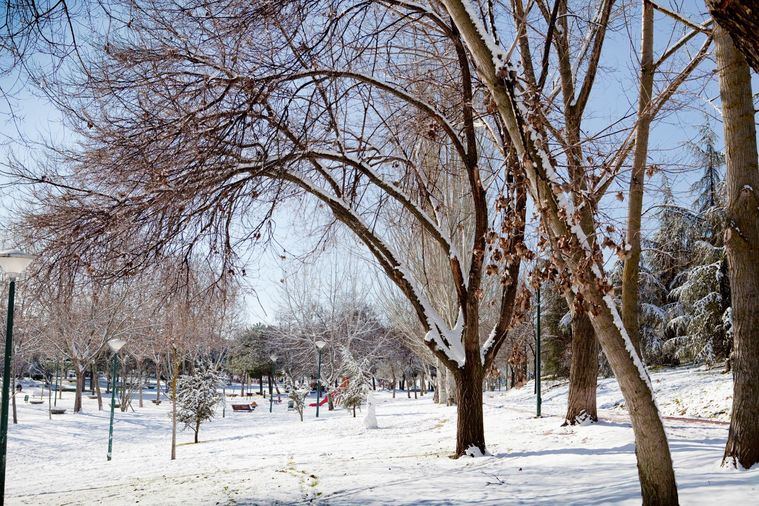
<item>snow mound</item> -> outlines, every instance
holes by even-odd
[[[464,453],[466,455],[470,457],[482,457],[490,455],[487,451],[483,452],[480,448],[475,445],[472,445],[466,449]]]

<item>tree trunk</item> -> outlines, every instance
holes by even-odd
[[[143,402],[143,381],[144,377],[143,372],[143,368],[142,363],[140,363],[139,368],[138,378],[139,386],[139,406],[140,408],[144,407]]]
[[[759,462],[759,311],[756,306],[759,296],[759,218],[756,211],[759,206],[759,173],[750,70],[745,60],[735,47],[728,33],[718,25],[714,30],[723,114],[726,152],[727,226],[724,234],[731,288],[733,337],[734,341],[731,360],[734,382],[733,407],[729,432],[723,462],[748,468]]]
[[[475,448],[484,454],[486,450],[484,432],[482,397],[482,368],[480,364],[471,366],[467,360],[467,365],[455,372],[457,399],[457,425],[456,456],[462,456],[472,452],[476,455]]]
[[[454,376],[449,369],[446,368],[446,389],[447,393],[446,404],[448,406],[453,406],[457,404],[457,400],[458,390],[456,387]]]
[[[677,489],[670,451],[663,424],[653,397],[653,393],[650,381],[640,358],[635,351],[624,332],[624,327],[620,328],[617,324],[619,316],[610,295],[603,296],[597,286],[584,286],[583,292],[591,307],[599,308],[598,313],[591,320],[597,337],[619,384],[626,403],[635,437],[637,464],[643,502],[646,505],[678,505]]]
[[[74,362],[74,366],[76,378],[75,398],[74,403],[74,413],[78,413],[82,411],[82,394],[85,388],[85,372],[82,368],[78,362]]]
[[[98,380],[97,371],[94,362],[91,366],[90,371],[91,378],[90,385],[90,395],[95,395],[95,384]]]
[[[435,385],[435,389],[433,397],[433,401],[438,404],[445,402],[445,395],[443,387],[443,366],[440,360],[436,358],[436,370]]]
[[[199,441],[199,435],[200,423],[200,419],[197,419],[195,424],[194,437],[194,442],[196,445]]]
[[[177,423],[177,407],[176,403],[177,395],[177,383],[179,372],[180,363],[178,358],[176,348],[173,353],[174,355],[172,365],[171,388],[172,412],[172,426],[171,449],[171,460],[176,460],[176,445]]]
[[[568,404],[564,425],[587,421],[597,421],[596,395],[598,368],[598,355],[597,342],[593,327],[586,312],[576,312],[573,316],[571,324],[572,336],[572,350]]]
[[[156,400],[160,402],[161,387],[161,383],[160,362],[160,358],[157,362],[156,360],[155,368],[156,378]]]
[[[97,373],[97,370],[95,370],[96,381],[95,384],[95,389],[97,397],[98,406],[98,410],[101,411],[103,410],[103,404],[101,391],[99,381],[99,377]]]
[[[12,419],[13,425],[18,423],[17,413],[16,398],[17,391],[15,387],[16,381],[15,367],[13,367],[11,375],[12,382],[11,389]]]
[[[628,214],[626,244],[630,248],[624,262],[622,278],[622,319],[628,334],[638,354],[642,357],[641,352],[639,321],[639,276],[641,249],[641,226],[645,171],[647,162],[651,114],[649,108],[652,97],[654,70],[653,51],[654,20],[653,15],[654,8],[650,2],[643,0],[641,63],[638,109],[638,119],[628,201]]]

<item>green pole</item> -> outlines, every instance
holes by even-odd
[[[110,423],[109,428],[109,436],[108,443],[107,460],[110,461],[112,457],[113,426],[114,420],[115,403],[116,385],[116,378],[118,362],[118,357],[117,353],[113,353],[113,358],[112,373],[113,383],[111,391],[112,396],[111,401]]]
[[[318,358],[317,381],[317,394],[316,415],[317,419],[319,416],[320,399],[321,387],[320,373],[321,369],[321,353],[322,353],[321,349],[318,349]]]
[[[536,345],[536,368],[535,373],[536,381],[537,403],[536,409],[537,413],[537,417],[541,417],[541,407],[542,403],[541,392],[541,288],[538,284],[537,291],[537,319],[536,330],[537,334]]]
[[[8,301],[8,307],[6,325],[6,335],[3,378],[2,407],[2,417],[0,423],[0,505],[4,504],[5,478],[6,473],[8,414],[10,391],[10,384],[12,379],[10,374],[12,351],[12,337],[14,306],[15,292],[15,279],[11,278],[9,286]]]

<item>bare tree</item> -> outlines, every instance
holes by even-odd
[[[570,168],[567,178],[560,176],[560,167],[550,150],[552,137],[560,144],[564,135],[549,123],[547,108],[551,101],[541,94],[548,59],[544,59],[540,74],[534,70],[527,41],[518,42],[523,70],[518,75],[508,56],[467,0],[442,0],[443,4],[460,32],[480,77],[487,87],[529,183],[528,188],[542,219],[542,231],[551,248],[553,265],[558,269],[560,282],[573,293],[573,304],[586,310],[599,341],[619,382],[629,410],[636,439],[636,454],[644,504],[677,504],[677,491],[667,439],[655,404],[648,374],[628,335],[612,296],[612,287],[604,273],[603,255],[597,241],[593,239],[596,229],[595,209],[610,180],[616,176],[615,164],[602,164],[602,174],[596,179],[583,172],[576,173],[571,170],[574,144],[564,147],[561,152]],[[603,1],[600,5],[589,32],[586,57],[587,67],[584,75],[577,73],[562,81],[563,114],[583,109],[593,85],[612,1]],[[548,13],[548,34],[555,31],[563,38],[565,30],[556,16]],[[704,47],[694,61],[698,61],[707,52]],[[626,151],[622,149],[614,153],[618,160]],[[559,56],[559,73],[562,73],[562,60]],[[517,79],[521,75],[528,75],[526,79]]]
[[[478,135],[475,120],[488,112],[474,110],[475,79],[456,28],[435,12],[421,12],[414,4],[346,4],[344,13],[331,18],[326,28],[304,21],[316,7],[291,2],[280,6],[234,2],[209,16],[162,1],[153,1],[134,11],[122,38],[116,29],[103,54],[97,54],[86,80],[63,91],[72,99],[64,104],[85,140],[85,149],[66,158],[73,177],[64,180],[54,173],[37,176],[52,188],[38,217],[38,226],[68,232],[49,245],[70,261],[94,264],[92,255],[104,256],[129,273],[165,255],[185,255],[200,248],[218,256],[223,274],[233,271],[235,245],[256,240],[267,225],[273,205],[307,193],[359,238],[380,266],[410,302],[425,331],[423,341],[456,378],[459,413],[456,455],[485,451],[481,396],[482,376],[506,336],[511,320],[516,287],[508,273],[504,274],[499,320],[482,347],[479,326],[490,226],[489,203],[500,197],[500,215],[491,240],[508,270],[518,269],[520,237],[510,232],[524,225],[519,219],[523,181],[500,163],[507,148],[499,135]],[[414,219],[447,258],[459,308],[454,323],[448,323],[395,252],[382,225],[385,210],[400,210]],[[412,147],[395,134],[413,123],[420,138],[436,139],[436,148],[449,163],[435,170],[460,171],[468,186],[475,221],[472,248],[460,252],[447,233],[444,217],[434,213],[442,200],[429,172],[419,165]],[[411,58],[447,79],[440,88],[450,92],[430,103],[412,92],[420,84],[403,76]],[[387,49],[400,55],[380,73],[371,72]],[[355,30],[355,12],[366,12],[364,25]],[[252,43],[239,45],[241,36]]]

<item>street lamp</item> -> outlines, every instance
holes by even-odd
[[[126,344],[126,341],[118,338],[112,338],[107,343],[113,355],[112,362],[112,387],[111,392],[112,396],[111,401],[111,406],[109,430],[108,448],[107,455],[107,460],[110,461],[112,457],[113,428],[115,405],[116,380],[118,361],[118,353],[122,347]]]
[[[541,382],[541,287],[539,283],[536,292],[536,301],[537,305],[536,318],[536,340],[535,363],[535,377],[536,399],[536,415],[539,419],[541,416],[542,401]]]
[[[275,365],[277,358],[277,354],[271,354],[270,357],[272,363],[271,367],[271,371],[269,387],[270,401],[270,414],[273,410],[273,386],[275,371]]]
[[[22,274],[35,257],[24,253],[18,250],[7,250],[0,252],[0,267],[9,280],[8,303],[6,325],[6,337],[4,363],[3,378],[2,405],[1,404],[2,414],[0,420],[0,504],[4,503],[5,475],[7,456],[7,443],[8,413],[10,393],[10,384],[12,380],[10,376],[13,343],[12,337],[16,279]]]
[[[316,417],[319,417],[320,398],[321,388],[321,380],[320,376],[321,364],[321,356],[322,350],[326,344],[323,340],[318,340],[314,342],[318,352],[318,358],[317,381],[317,394],[316,413]]]

